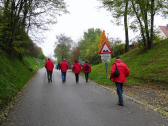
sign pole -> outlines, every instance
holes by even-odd
[[[108,78],[108,63],[106,61],[105,63],[106,75],[107,80]]]
[[[110,43],[109,43],[108,39],[105,34],[105,31],[102,32],[104,33],[102,33],[98,47],[99,47],[99,54],[101,55],[101,59],[103,63],[105,63],[106,77],[108,80],[108,62],[110,62],[112,51],[110,47]]]

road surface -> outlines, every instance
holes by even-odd
[[[162,118],[158,113],[148,110],[141,106],[125,98],[125,106],[123,107],[117,105],[117,97],[109,91],[103,88],[98,86],[93,82],[85,83],[84,79],[80,76],[79,84],[76,84],[74,75],[70,72],[68,72],[67,77],[67,82],[62,85],[60,71],[54,71],[52,84],[47,82],[46,73],[44,69],[41,69],[32,79],[29,83],[27,88],[23,91],[22,95],[17,102],[14,107],[9,114],[8,118],[6,122],[1,125],[4,126],[168,126],[168,120]]]

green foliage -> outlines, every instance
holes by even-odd
[[[106,85],[111,85],[112,82],[111,82],[109,78],[111,77],[108,77],[108,80],[106,77],[105,65],[106,64],[103,63],[93,66],[93,69],[90,75],[90,78],[95,81],[99,84]],[[111,62],[110,64],[109,62],[109,67],[108,72],[109,70],[109,75],[110,75]]]
[[[113,44],[112,47],[114,55],[115,56],[121,55],[125,53],[125,44],[118,43],[120,44]]]
[[[105,8],[111,12],[112,12],[112,14],[118,25],[120,22],[122,17],[124,16],[124,22],[126,42],[126,51],[128,50],[129,46],[127,19],[127,15],[133,19],[134,19],[131,23],[129,27],[133,30],[139,30],[139,32],[141,36],[142,42],[144,43],[143,45],[145,49],[151,49],[153,46],[155,34],[154,23],[155,20],[154,19],[157,14],[159,14],[166,17],[166,16],[168,13],[168,9],[167,4],[168,6],[168,1],[166,0],[123,0],[101,0]]]
[[[142,80],[146,82],[151,82],[162,83],[168,84],[168,74],[167,70],[168,66],[167,62],[168,62],[167,56],[168,54],[167,50],[168,48],[168,40],[164,40],[159,43],[157,43],[153,49],[144,53],[144,50],[134,50],[134,51],[127,54],[123,57],[124,61],[128,62],[129,65],[131,69],[131,78]]]
[[[2,51],[0,49],[0,71],[0,107],[1,109],[10,102],[13,97],[24,87],[26,83],[32,76],[39,67],[37,60],[37,59],[30,57],[25,57],[23,61],[21,61],[15,58],[9,58],[9,56]]]
[[[58,36],[57,37],[57,44],[56,42],[57,45],[54,51],[55,52],[55,56],[56,56],[58,62],[62,61],[64,58],[68,60],[70,63],[71,57],[71,46],[73,42],[71,38],[66,36],[62,34]]]
[[[154,47],[154,48],[148,51],[144,52],[144,49],[142,48],[136,48],[125,54],[121,56],[121,59],[126,63],[127,63],[131,71],[131,74],[128,80],[128,85],[136,85],[148,83],[154,83],[158,84],[167,85],[168,87],[168,60],[167,55],[168,57],[168,50],[167,52],[168,46],[168,40],[162,40],[164,41],[157,42]],[[90,78],[101,84],[111,84],[112,82],[106,79],[105,72],[105,68],[104,64],[100,64],[93,67],[93,73],[92,71]],[[112,59],[111,63],[109,63],[110,68],[109,69],[109,76],[111,71],[111,66],[115,59]]]
[[[80,53],[80,59],[85,61],[86,60],[90,62],[92,64],[97,64],[101,62],[100,56],[98,54],[99,49],[98,48],[98,44],[100,40],[100,35],[101,37],[102,31],[100,29],[96,29],[90,28],[92,29],[88,29],[88,31],[84,33],[83,39],[80,41],[79,42],[78,49],[79,47]]]
[[[32,42],[27,33],[30,27],[37,26],[35,27],[40,28],[46,24],[52,23],[56,23],[56,15],[59,15],[67,12],[66,7],[64,0],[60,1],[61,0],[44,0],[46,1],[41,0],[35,1],[37,0],[24,0],[20,1],[10,0],[4,0],[6,1],[1,1],[0,6],[0,47],[8,53],[12,55],[12,56],[16,55],[20,57],[18,58],[23,58],[24,55],[28,53],[36,57],[41,53],[39,49],[33,45],[32,47]],[[44,15],[44,14],[48,13],[47,18],[41,18],[40,16]],[[53,14],[48,14],[51,12]]]

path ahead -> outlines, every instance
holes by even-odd
[[[106,90],[102,88],[97,86],[92,82],[86,84],[84,80],[80,76],[80,83],[75,85],[75,80],[73,74],[69,72],[67,76],[67,82],[63,85],[61,81],[60,72],[55,71],[53,76],[54,78],[53,83],[48,83],[46,77],[45,69],[41,69],[36,75],[29,83],[29,86],[24,90],[23,94],[9,114],[8,121],[2,125],[5,126],[168,126],[168,121],[163,119],[156,113],[149,110],[146,110],[138,105],[126,99],[126,105],[123,107],[121,107],[116,104],[117,100],[117,97]]]

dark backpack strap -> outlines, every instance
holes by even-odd
[[[116,70],[118,70],[117,64],[115,62]]]

